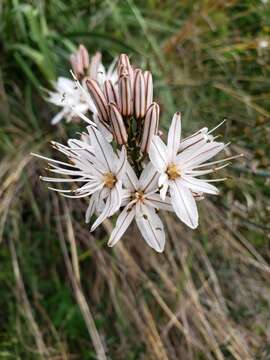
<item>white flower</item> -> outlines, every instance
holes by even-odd
[[[64,117],[68,123],[69,122],[80,113],[85,114],[89,110],[96,112],[94,104],[90,96],[86,97],[85,94],[79,86],[73,80],[63,77],[59,77],[57,81],[54,85],[55,89],[55,92],[49,92],[49,96],[47,100],[51,103],[63,108],[62,110],[54,116],[51,122],[52,126],[58,124]]]
[[[115,58],[109,66],[107,70],[105,68],[101,61],[98,68],[97,76],[96,79],[102,89],[103,87],[104,83],[106,80],[111,81],[114,85],[118,80],[118,76],[116,68],[116,59]]]
[[[50,124],[55,125],[60,122],[64,117],[68,123],[69,122],[82,114],[86,114],[88,110],[93,114],[97,114],[97,109],[91,97],[87,91],[87,88],[85,83],[87,79],[91,78],[96,80],[102,88],[106,80],[110,80],[114,85],[117,80],[116,59],[112,62],[107,71],[101,61],[101,53],[97,52],[92,58],[90,64],[88,58],[85,62],[81,61],[86,57],[89,56],[87,50],[80,44],[79,51],[71,56],[71,65],[77,81],[73,81],[70,79],[63,77],[59,77],[54,85],[55,91],[50,91],[49,94],[48,101],[62,108],[62,110],[53,117]],[[83,51],[84,56],[80,53]]]
[[[164,143],[158,136],[154,136],[150,147],[149,156],[151,161],[156,169],[160,174],[159,178],[160,194],[162,199],[164,199],[169,188],[172,206],[177,216],[187,225],[192,228],[198,227],[198,213],[194,194],[201,194],[205,193],[212,194],[218,194],[218,189],[208,182],[212,180],[205,180],[197,179],[197,176],[207,174],[214,171],[211,169],[199,170],[205,166],[211,165],[211,163],[201,165],[225,148],[223,143],[217,142],[206,134],[209,134],[207,130],[201,131],[197,133],[192,137],[185,139],[186,144],[181,148],[180,135],[181,137],[181,122],[180,113],[175,113],[169,130],[167,146]],[[195,136],[199,135],[198,141],[194,141]],[[189,138],[189,144],[187,144]]]
[[[118,157],[114,152],[111,146],[97,129],[92,126],[88,126],[88,133],[83,134],[81,140],[70,139],[67,146],[57,143],[53,143],[54,147],[68,157],[70,163],[49,159],[36,155],[44,159],[49,160],[49,171],[56,174],[66,175],[70,177],[69,179],[64,178],[42,177],[41,179],[45,181],[52,182],[72,183],[76,182],[84,184],[75,190],[66,190],[50,188],[61,193],[67,197],[78,198],[92,196],[86,214],[86,222],[89,222],[90,218],[95,211],[100,214],[92,226],[91,232],[106,218],[111,216],[120,208],[122,197],[122,180],[126,170],[126,149],[123,147]],[[74,195],[67,195],[70,193]]]
[[[150,162],[142,172],[139,179],[137,177],[132,167],[127,162],[127,169],[124,181],[125,188],[122,203],[125,207],[117,219],[116,225],[112,233],[108,243],[109,246],[114,246],[123,235],[134,218],[143,237],[150,247],[154,248],[157,252],[161,252],[164,250],[165,240],[165,235],[162,222],[156,211],[158,209],[172,210],[170,203],[166,200],[161,200],[159,195],[157,194],[158,188],[157,180],[159,175]]]

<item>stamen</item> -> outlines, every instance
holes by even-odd
[[[213,132],[228,120],[226,119],[225,119],[215,127],[212,129],[207,133],[208,135],[212,133]]]
[[[243,155],[245,154],[241,154],[237,155],[229,157],[219,160],[207,163],[202,164],[195,167],[193,168],[195,169],[204,167],[220,163],[230,160],[231,160],[245,156]]]
[[[107,188],[112,189],[114,187],[117,180],[114,174],[110,172],[109,172],[104,175],[104,184]]]
[[[178,168],[177,166],[178,165],[172,164],[168,166],[166,172],[170,180],[174,180],[180,177],[181,175],[181,173]]]

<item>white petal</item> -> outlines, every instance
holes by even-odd
[[[108,127],[106,126],[102,123],[97,115],[98,114],[93,114],[93,118],[98,128],[102,134],[108,142],[112,142],[113,138],[112,132],[110,130],[109,124]]]
[[[174,211],[175,209],[176,214],[180,219],[182,221],[188,226],[194,230],[198,225],[198,215],[196,203],[191,191],[183,186],[177,181],[170,181],[170,191],[172,204]]]
[[[96,153],[96,157],[102,159],[102,160],[106,165],[108,170],[111,171],[113,166],[117,160],[117,158],[113,151],[112,147],[109,143],[97,129],[91,126],[87,127],[87,128],[89,132],[91,143]]]
[[[160,172],[164,172],[167,166],[168,161],[167,150],[166,146],[162,140],[161,141],[160,137],[155,135],[156,136],[153,136],[149,151],[149,156],[152,163],[156,169]]]
[[[158,182],[159,174],[151,162],[149,162],[143,170],[140,176],[139,181],[139,187],[144,190],[145,193],[152,191],[158,187]]]
[[[135,172],[128,161],[127,160],[126,169],[126,173],[124,177],[123,182],[125,187],[131,190],[136,190],[138,187],[138,179],[135,173]]]
[[[90,199],[89,203],[85,216],[85,222],[88,223],[89,223],[90,220],[95,211],[96,207],[96,203],[97,199],[96,194],[93,194]]]
[[[63,110],[62,110],[58,113],[52,118],[51,123],[53,125],[55,125],[61,121],[68,111],[65,107]]]
[[[219,190],[214,186],[201,179],[198,179],[191,176],[182,176],[179,181],[184,186],[195,192],[201,192],[216,195],[219,193]]]
[[[59,77],[55,85],[56,90],[60,92],[72,92],[75,86],[74,81],[68,78],[63,77]]]
[[[147,195],[144,201],[146,205],[152,207],[156,209],[160,209],[168,211],[174,211],[172,207],[170,198],[168,197],[164,200],[162,200],[158,194],[152,193],[154,194]]]
[[[160,190],[160,196],[162,200],[165,200],[169,184],[169,182],[167,179],[162,185],[161,189]]]
[[[159,177],[158,182],[158,186],[160,187],[168,181],[168,177],[167,173],[163,172],[165,173],[162,173]]]
[[[218,142],[210,142],[212,143],[207,143],[198,148],[195,144],[196,149],[194,150],[193,146],[192,146],[188,149],[185,150],[177,156],[177,163],[181,166],[187,168],[191,168],[206,161],[211,158],[224,149],[225,144]]]
[[[109,217],[110,212],[113,205],[111,197],[111,193],[110,191],[109,195],[106,200],[105,206],[99,217],[98,217],[94,223],[91,228],[91,232],[95,230],[107,217]]]
[[[137,204],[136,209],[136,222],[139,229],[148,245],[154,249],[158,252],[163,252],[165,244],[165,235],[163,225],[160,218],[156,213],[154,209],[146,206],[142,204]]]
[[[121,206],[126,206],[132,199],[132,197],[133,191],[131,191],[127,189],[122,189],[121,200]]]
[[[125,146],[122,146],[121,152],[119,154],[119,158],[117,164],[116,174],[118,179],[122,179],[122,178],[126,172],[127,158],[127,154]]]
[[[112,247],[113,246],[118,242],[125,232],[132,221],[135,215],[135,206],[132,207],[132,208],[128,205],[127,205],[120,214],[117,219],[117,221],[114,229],[111,234],[110,238],[108,242],[108,246]]]
[[[180,143],[181,133],[181,116],[179,112],[178,112],[174,114],[169,130],[168,135],[167,150],[168,148],[168,156],[170,157],[170,161],[174,162],[177,154]]]
[[[121,205],[122,195],[122,182],[118,180],[114,187],[111,191],[111,201],[112,203],[110,211],[108,216],[112,216],[116,211],[118,211]]]

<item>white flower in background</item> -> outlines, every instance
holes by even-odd
[[[63,77],[59,77],[56,83],[54,84],[55,92],[49,92],[49,96],[47,101],[62,108],[62,110],[54,116],[50,124],[55,125],[59,123],[64,117],[68,123],[69,122],[76,117],[78,117],[78,113],[85,114],[89,110],[95,113],[95,106],[91,98],[86,96],[73,80]]]
[[[142,172],[139,179],[137,177],[132,167],[128,162],[126,175],[124,179],[125,189],[124,195],[122,201],[122,205],[125,205],[125,207],[118,217],[116,224],[108,243],[109,247],[115,245],[125,232],[134,218],[141,233],[147,244],[158,252],[162,252],[164,250],[165,240],[165,235],[163,225],[161,220],[157,213],[157,209],[172,210],[171,206],[168,200],[161,200],[158,191],[158,185],[157,181],[159,175],[150,162]]]
[[[85,114],[89,111],[93,114],[97,114],[97,110],[91,97],[87,91],[86,82],[87,79],[92,79],[97,81],[99,85],[103,88],[104,82],[109,79],[114,84],[117,80],[117,72],[115,66],[116,61],[112,62],[107,71],[101,61],[102,57],[101,53],[98,52],[90,59],[87,49],[82,45],[80,45],[77,52],[71,55],[70,60],[71,65],[75,78],[79,81],[74,81],[64,77],[59,77],[53,85],[56,91],[49,91],[49,96],[47,100],[51,103],[62,108],[60,112],[53,117],[50,124],[55,125],[65,118],[68,123],[75,118],[80,117],[80,114]]]
[[[150,147],[149,156],[151,161],[160,175],[159,178],[160,194],[162,199],[164,199],[169,188],[169,190],[173,209],[178,217],[187,225],[193,229],[198,226],[198,213],[195,199],[193,193],[198,193],[218,194],[218,189],[208,182],[212,180],[201,180],[196,177],[212,172],[212,169],[202,170],[200,169],[211,164],[204,163],[224,149],[224,144],[213,140],[209,142],[207,137],[203,137],[201,141],[185,146],[181,151],[181,144],[180,140],[181,132],[181,120],[180,113],[175,113],[169,130],[167,146],[164,143],[158,136],[154,136]]]
[[[41,179],[48,182],[67,183],[85,183],[74,190],[66,190],[51,188],[49,189],[62,193],[65,197],[79,198],[92,196],[86,214],[86,222],[89,222],[90,218],[95,211],[100,212],[99,216],[91,227],[92,231],[106,218],[114,214],[120,207],[122,199],[122,180],[125,173],[126,165],[126,149],[123,147],[118,157],[114,152],[112,147],[97,129],[92,126],[88,126],[88,134],[83,134],[81,140],[71,139],[68,142],[68,146],[53,142],[54,147],[68,157],[70,163],[46,158],[39,155],[34,155],[49,161],[49,171],[55,174],[69,176],[70,178],[41,177]]]

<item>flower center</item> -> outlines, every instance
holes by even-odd
[[[178,168],[175,164],[170,164],[167,168],[166,172],[170,180],[174,180],[181,176],[181,174]]]
[[[114,186],[117,180],[115,176],[115,175],[110,172],[104,175],[104,182],[106,187],[110,189],[112,189]]]
[[[135,192],[133,196],[134,196],[134,199],[141,201],[144,199],[144,192],[141,190],[139,190]]]

